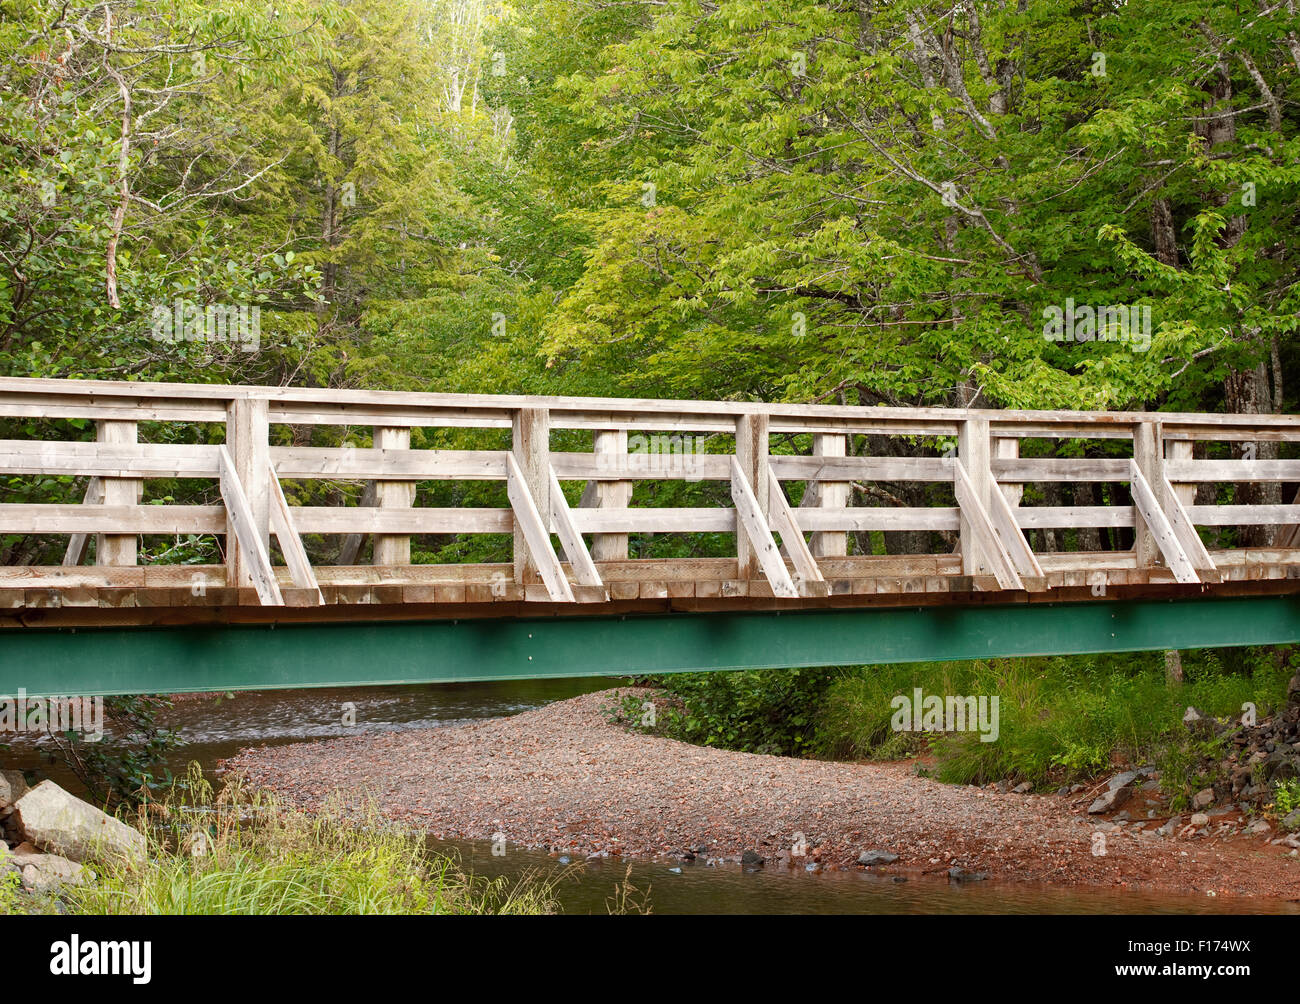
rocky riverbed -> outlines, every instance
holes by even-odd
[[[437,838],[496,840],[578,858],[628,856],[741,861],[751,867],[872,868],[890,872],[947,874],[954,882],[988,878],[1300,900],[1300,839],[1252,828],[1249,806],[1201,806],[1201,818],[1169,812],[1149,771],[1053,794],[947,785],[916,775],[914,764],[862,764],[803,760],[702,748],[636,732],[610,722],[603,709],[617,703],[612,691],[586,695],[514,716],[451,728],[375,734],[241,752],[224,766],[300,807],[315,808],[338,791],[357,805],[372,800],[388,818],[421,827]],[[1117,790],[1128,790],[1099,809],[1096,801]]]

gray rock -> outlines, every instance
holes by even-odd
[[[1207,788],[1197,792],[1193,798],[1192,803],[1194,808],[1199,809],[1207,808],[1213,804],[1215,800],[1213,789]]]
[[[1259,819],[1247,826],[1244,832],[1251,835],[1261,834],[1271,832],[1272,826],[1265,820]]]
[[[1032,791],[1033,787],[1032,783],[1028,782],[1024,782],[1012,789],[1012,793],[1017,794],[1026,794]]]
[[[1300,807],[1290,812],[1282,821],[1282,828],[1289,830],[1300,829]]]
[[[28,789],[21,771],[11,770],[0,770],[0,808],[10,806],[25,794]]]
[[[21,872],[23,884],[30,889],[40,892],[49,891],[61,885],[79,885],[89,877],[94,877],[84,869],[82,865],[55,854],[15,855],[16,859],[21,860]]]
[[[1119,787],[1107,791],[1094,800],[1087,810],[1088,814],[1095,814],[1107,812],[1117,808],[1129,799],[1132,793],[1132,789],[1128,787]]]
[[[1137,772],[1133,771],[1127,771],[1116,775],[1109,780],[1108,785],[1108,790],[1113,790],[1131,785],[1139,776]]]
[[[25,794],[16,804],[20,827],[29,840],[45,851],[79,861],[94,859],[129,863],[142,861],[146,854],[146,839],[140,832],[71,795],[47,779]]]
[[[861,852],[857,859],[857,863],[861,865],[868,866],[886,864],[890,864],[898,860],[898,855],[879,850],[873,850]]]
[[[741,859],[741,864],[746,867],[755,868],[764,866],[764,858],[751,848],[743,852]]]
[[[948,876],[951,881],[959,882],[974,881],[982,881],[988,878],[987,873],[979,872],[971,872],[959,866],[953,866],[948,871]]]
[[[1190,825],[1194,827],[1199,827],[1207,825],[1209,822],[1209,815],[1203,812],[1199,812],[1192,815],[1190,821]]]
[[[1265,762],[1264,771],[1266,778],[1275,782],[1294,778],[1300,775],[1300,769],[1294,756],[1277,752],[1269,755]]]

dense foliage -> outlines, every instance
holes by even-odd
[[[0,366],[7,374],[232,379],[335,385],[561,390],[1040,406],[1279,406],[1296,318],[1297,113],[1289,91],[1300,69],[1295,4],[988,2],[961,5],[787,0],[588,5],[559,0],[340,0],[278,3],[3,0],[0,12]],[[178,299],[263,305],[260,351],[150,338],[152,308]],[[1153,306],[1150,350],[1121,342],[1053,343],[1043,338],[1043,310],[1067,302]]]
[[[651,678],[648,682],[664,688],[673,698],[656,711],[654,731],[685,742],[774,755],[804,755],[812,751],[817,711],[836,675],[832,670],[782,669],[716,673],[691,673]]]
[[[1239,716],[1246,701],[1255,705],[1261,718],[1283,707],[1288,678],[1296,670],[1275,651],[1243,649],[1185,653],[1183,685],[1170,688],[1160,654],[1145,654],[858,667],[831,671],[771,671],[672,675],[649,681],[662,689],[653,727],[642,726],[641,697],[619,710],[625,723],[685,741],[758,753],[798,754],[824,758],[894,760],[916,757],[926,771],[946,782],[982,784],[1002,780],[1060,784],[1091,777],[1115,765],[1153,763],[1161,768],[1167,790],[1179,806],[1209,781],[1194,770],[1206,752],[1181,722],[1188,704],[1214,716]],[[894,728],[898,695],[909,700],[918,687],[925,695],[998,695],[996,741],[982,742],[979,730],[953,731]]]

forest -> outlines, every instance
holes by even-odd
[[[1300,70],[1300,26],[1293,2],[827,2],[658,3],[460,0],[1,2],[0,16],[0,373],[23,376],[905,405],[1284,412],[1297,315],[1297,109],[1288,92]],[[256,321],[256,340],[210,337],[212,316],[241,310]]]

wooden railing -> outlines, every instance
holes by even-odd
[[[79,478],[80,504],[0,503],[0,535],[66,535],[62,566],[0,566],[3,605],[313,605],[354,602],[452,603],[526,601],[565,604],[641,599],[807,598],[885,593],[1037,592],[1148,583],[1213,584],[1227,579],[1296,577],[1300,504],[1237,504],[1232,489],[1197,504],[1197,485],[1300,481],[1300,459],[1258,459],[1259,444],[1300,442],[1300,416],[905,409],[750,403],[428,394],[261,387],[0,379],[0,421],[17,430],[29,419],[93,421],[96,440],[0,439],[0,476]],[[512,534],[512,564],[412,565],[412,535]],[[735,533],[735,557],[629,560],[629,534]],[[137,565],[139,535],[210,534],[224,539],[223,565]],[[635,484],[671,480],[719,482],[729,488],[731,506],[664,508],[632,505]],[[508,508],[433,508],[416,505],[419,482],[504,481]],[[1026,484],[1087,481],[1129,486],[1120,505],[1023,505]],[[849,554],[849,533],[929,531],[947,535],[954,543],[940,554]],[[1047,551],[1031,544],[1036,532],[1056,528],[1131,529],[1133,546],[1109,551]],[[288,505],[283,480],[354,480],[367,485],[359,506]],[[412,449],[414,429],[510,429],[509,449]],[[907,482],[938,484],[949,505],[854,505],[852,487]],[[145,480],[212,479],[220,505],[140,504]],[[284,427],[369,427],[374,446],[293,446]],[[1277,527],[1269,547],[1207,549],[1198,528]],[[1021,456],[1028,441],[1119,441],[1115,457]],[[181,444],[168,441],[177,423],[221,423],[225,444]],[[335,564],[310,561],[303,536],[336,535],[342,541]],[[589,431],[590,451],[553,450],[554,430]],[[363,535],[373,535],[373,564],[356,565]],[[1195,459],[1197,442],[1232,459]],[[582,483],[581,499],[566,497],[563,483]],[[785,486],[804,488],[795,506]],[[94,534],[94,567],[84,566]]]

